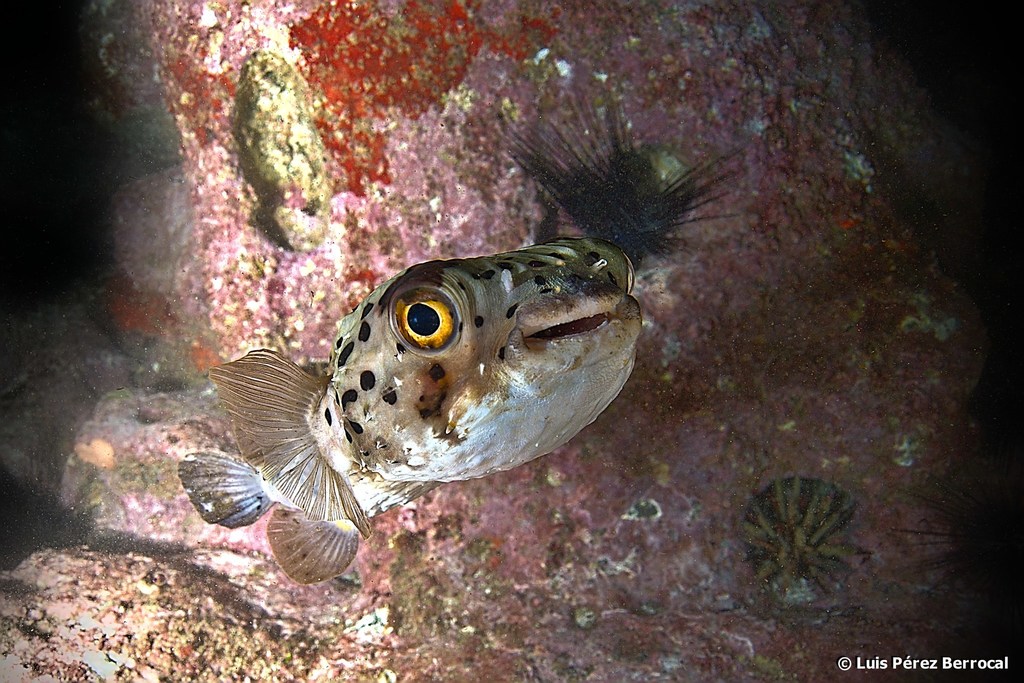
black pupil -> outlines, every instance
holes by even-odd
[[[439,315],[433,308],[421,303],[415,303],[408,309],[407,320],[409,328],[416,334],[420,336],[430,336],[437,332],[441,325],[441,321]]]

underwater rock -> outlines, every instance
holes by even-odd
[[[409,506],[379,516],[348,580],[299,589],[265,560],[261,527],[225,531],[202,523],[173,475],[177,460],[198,449],[235,453],[227,421],[206,384],[171,392],[133,390],[106,396],[69,445],[64,495],[93,519],[96,549],[37,552],[0,577],[0,650],[34,671],[72,677],[89,664],[54,662],[65,643],[80,642],[77,628],[38,636],[25,616],[33,609],[60,615],[71,589],[50,587],[55,573],[82,595],[104,595],[136,629],[134,606],[153,604],[124,594],[153,568],[178,572],[157,605],[153,655],[126,646],[139,668],[167,666],[166,652],[209,666],[210,677],[235,674],[240,660],[278,667],[281,679],[346,665],[345,675],[364,678],[602,680],[791,678],[821,680],[834,675],[837,656],[945,655],[971,631],[970,595],[924,590],[929,582],[909,566],[922,551],[892,529],[913,527],[927,511],[903,491],[973,453],[976,438],[965,405],[980,369],[985,340],[975,307],[920,247],[901,187],[901,173],[930,180],[925,197],[942,217],[951,202],[980,206],[980,197],[962,195],[981,168],[967,148],[948,143],[908,69],[880,45],[854,7],[841,3],[653,5],[645,13],[611,1],[545,13],[529,2],[484,3],[470,16],[458,2],[413,3],[458,45],[432,71],[406,73],[415,107],[399,97],[386,106],[368,97],[401,93],[394,79],[333,95],[351,106],[351,128],[371,134],[373,163],[387,159],[388,177],[360,168],[358,191],[349,185],[328,201],[330,225],[345,235],[308,252],[292,251],[251,229],[249,192],[236,164],[231,105],[244,63],[253,50],[298,51],[297,69],[315,89],[307,45],[338,48],[338,35],[312,22],[321,2],[139,2],[182,142],[183,168],[196,221],[181,250],[183,277],[153,276],[183,329],[210,334],[209,357],[233,357],[260,345],[277,348],[298,362],[327,358],[338,321],[377,284],[406,265],[431,258],[492,253],[534,241],[543,212],[537,190],[507,153],[510,136],[562,111],[570,92],[600,107],[618,101],[637,145],[665,149],[686,169],[736,149],[728,191],[709,211],[719,217],[685,226],[685,249],[655,258],[636,277],[645,320],[635,373],[605,414],[564,448],[531,464],[492,477],[440,487]],[[778,614],[755,609],[763,587],[745,556],[743,518],[750,493],[792,473],[833,483],[851,496],[858,512],[844,532],[857,548],[844,589]],[[401,56],[413,50],[392,3],[339,3],[330,7],[360,13],[342,48],[372,54],[382,25]],[[121,271],[144,268],[151,251],[119,251]],[[270,644],[261,624],[278,624],[283,613],[297,630]],[[327,172],[337,180],[357,154],[341,158],[328,147]],[[262,618],[243,601],[250,591],[261,596]],[[88,660],[104,665],[120,652],[103,650]],[[316,34],[290,45],[296,25]],[[198,339],[191,332],[177,337],[188,350]],[[253,656],[248,637],[270,654]],[[899,652],[878,650],[878,643],[897,643]]]
[[[888,244],[890,249],[913,249],[903,238],[916,219],[901,212],[917,203],[935,208],[927,216],[972,216],[980,214],[979,159],[947,135],[900,60],[874,59],[864,20],[850,9],[836,10],[837,37],[791,36],[792,27],[814,25],[822,9],[797,4],[767,12],[759,9],[633,13],[612,2],[594,5],[591,13],[502,4],[474,14],[454,0],[410,6],[405,14],[371,3],[334,5],[309,0],[293,3],[144,3],[129,12],[149,34],[167,103],[180,132],[183,168],[197,222],[187,246],[188,277],[177,278],[161,296],[187,305],[186,328],[209,330],[211,350],[227,360],[257,346],[275,347],[300,360],[325,360],[336,322],[383,279],[411,264],[431,258],[496,253],[536,241],[543,210],[536,185],[515,169],[509,142],[544,120],[559,119],[573,99],[603,109],[611,101],[621,102],[625,124],[639,149],[667,150],[684,170],[733,152],[728,192],[705,212],[721,219],[686,226],[686,258],[662,260],[658,280],[666,286],[650,299],[658,318],[649,331],[673,348],[698,344],[731,296],[717,292],[724,272],[740,287],[773,286],[799,260],[834,251],[835,241]],[[297,242],[316,243],[324,225],[330,237],[310,252],[294,251],[252,228],[251,184],[260,185],[259,175],[239,173],[238,106],[277,82],[293,84],[277,92],[307,133],[294,205],[268,202],[299,220]],[[243,75],[248,59],[268,62],[268,73],[281,76],[262,84]],[[315,108],[311,129],[298,90],[303,79]],[[264,195],[289,191],[277,172],[268,174]],[[128,251],[118,263],[124,273],[143,270]],[[322,179],[315,171],[319,138],[325,150]],[[593,32],[602,34],[606,49],[594,50]],[[270,139],[279,151],[287,135],[281,131]],[[288,150],[271,166],[288,167]],[[309,216],[299,204],[322,212]]]
[[[109,391],[130,381],[132,362],[111,345],[104,325],[96,314],[94,293],[83,288],[58,302],[50,302],[25,312],[0,311],[4,323],[0,328],[0,447],[0,467],[17,485],[51,496],[58,492],[67,455],[79,424],[91,416],[96,393]],[[64,360],[68,358],[75,358],[71,367]],[[0,539],[0,554],[6,544]]]
[[[93,551],[80,548],[38,551],[17,569],[0,573],[0,681],[14,681],[49,676],[57,680],[102,680],[116,677],[148,681],[164,680],[170,675],[183,680],[264,679],[310,679],[320,676],[341,680],[349,671],[386,672],[390,633],[384,626],[373,629],[357,625],[361,607],[350,600],[351,589],[324,587],[315,597],[277,588],[278,576],[258,559],[224,551],[186,555],[174,548],[128,549],[114,544]]]
[[[245,177],[258,196],[255,222],[269,230],[275,239],[298,251],[308,251],[319,246],[325,237],[331,192],[331,181],[326,168],[325,148],[314,121],[312,96],[302,75],[284,57],[269,50],[258,50],[247,58],[242,68],[234,104],[234,134],[238,147],[239,162]]]
[[[233,450],[233,443],[223,434],[226,430],[213,393],[208,387],[169,393],[122,389],[100,399],[91,418],[82,425],[75,439],[74,452],[68,459],[61,486],[62,502],[69,508],[86,517],[98,534],[126,535],[150,540],[188,544],[212,542],[236,548],[262,547],[245,545],[243,534],[218,534],[217,539],[207,539],[203,524],[194,522],[192,506],[181,500],[181,488],[176,475],[177,461],[195,450]]]
[[[175,290],[190,271],[191,237],[195,222],[188,186],[178,166],[164,171],[148,175],[123,186],[113,198],[112,219],[115,254],[118,262],[136,266],[131,271],[122,273],[137,290],[162,295]]]

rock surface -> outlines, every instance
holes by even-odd
[[[61,678],[353,678],[357,680],[686,680],[771,678],[826,679],[840,656],[960,655],[976,596],[944,588],[923,566],[928,552],[907,531],[935,523],[913,491],[973,458],[979,445],[965,406],[984,359],[985,335],[972,302],[935,265],[917,220],[958,236],[980,216],[980,165],[933,114],[900,60],[872,42],[864,19],[843,3],[595,4],[553,11],[540,1],[338,4],[330,15],[315,3],[162,1],[96,4],[146,38],[182,143],[182,167],[126,186],[115,205],[118,275],[107,288],[108,311],[120,335],[165,349],[175,382],[137,381],[103,397],[77,431],[58,494],[90,526],[87,546],[40,550],[0,576],[0,678],[39,675]],[[646,321],[635,375],[606,413],[562,450],[511,472],[443,487],[379,519],[349,575],[319,586],[296,587],[269,561],[261,525],[231,531],[203,524],[176,482],[175,463],[190,451],[234,449],[227,421],[201,371],[249,348],[274,346],[301,362],[325,359],[337,320],[387,275],[419,260],[494,252],[532,242],[543,213],[535,190],[507,157],[507,140],[539,117],[560,117],[571,96],[599,103],[620,99],[636,140],[663,146],[686,166],[720,156],[732,177],[711,218],[687,227],[685,250],[643,265],[636,284]],[[324,241],[305,253],[278,244],[250,223],[256,198],[240,173],[231,123],[232,101],[243,60],[256,49],[275,49],[302,71],[323,108],[318,120],[335,182]],[[830,481],[851,495],[857,510],[841,540],[852,546],[846,570],[788,597],[757,582],[743,542],[748,499],[774,479],[794,475]],[[96,10],[85,43],[115,62],[98,92],[115,118],[153,100],[153,88],[131,89],[147,52],[129,47]],[[358,57],[349,83],[329,79],[326,72]],[[373,40],[389,45],[394,62],[373,51]]]

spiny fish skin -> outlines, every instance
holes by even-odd
[[[599,239],[564,239],[490,257],[424,263],[411,268],[381,286],[343,321],[331,361],[332,379],[327,395],[335,397],[342,434],[356,447],[353,456],[361,469],[372,471],[390,481],[458,481],[510,469],[561,446],[597,416],[617,394],[632,369],[641,320],[638,303],[629,295],[633,277],[630,263],[618,248]],[[412,327],[435,320],[423,306],[438,308],[442,324],[434,336],[418,337]]]
[[[210,523],[249,525],[278,502],[266,532],[275,556],[288,575],[302,583],[319,582],[341,573],[356,555],[359,537],[371,533],[368,518],[419,496],[443,482],[465,480],[512,468],[558,448],[595,419],[618,394],[632,370],[642,320],[639,304],[631,295],[634,269],[625,254],[612,243],[592,238],[566,238],[488,257],[425,262],[411,267],[381,285],[341,322],[327,377],[312,377],[273,351],[258,350],[209,372],[233,423],[242,459],[219,454],[193,454],[179,466],[179,476],[196,509]]]

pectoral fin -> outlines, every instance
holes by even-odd
[[[178,465],[178,476],[193,505],[206,522],[232,528],[253,524],[269,509],[271,502],[264,491],[259,473],[249,464],[222,453],[212,452],[200,452],[187,455]]]
[[[359,532],[355,525],[345,519],[334,521],[311,521],[299,511],[278,506],[272,514],[267,529],[267,536],[276,561],[290,578],[299,583],[308,584],[324,581],[343,573],[356,556],[359,543]]]
[[[211,369],[209,373],[230,416],[242,455],[286,498],[304,511],[309,519],[315,521],[350,519],[364,536],[370,536],[370,525],[345,476],[333,468],[324,456],[311,430],[311,421],[319,418],[317,407],[326,390],[328,379],[314,377],[273,351],[261,349],[249,353],[240,359]]]

